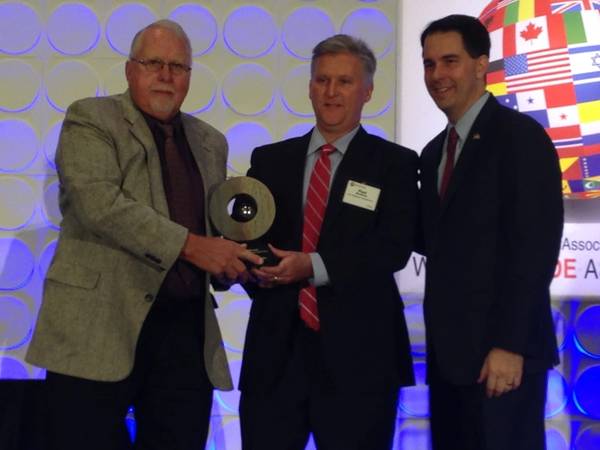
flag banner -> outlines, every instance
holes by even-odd
[[[544,89],[547,107],[551,108],[563,106],[573,105],[577,103],[577,101],[574,86],[570,83],[561,84],[552,86],[549,86]]]
[[[563,127],[567,126],[578,125],[580,121],[577,105],[573,105],[571,106],[566,106],[555,108],[549,108],[547,112],[548,112],[548,117],[551,127]]]
[[[561,84],[572,81],[569,57],[567,49],[554,49],[519,55],[512,56],[505,59],[505,70],[508,92],[511,93],[520,91],[531,90],[548,86]]]
[[[600,0],[555,1],[549,0],[491,1],[481,14],[480,18],[489,31],[492,44],[489,69],[486,78],[488,90],[493,93],[504,106],[521,111],[538,121],[546,130],[553,142],[559,156],[563,177],[564,196],[568,198],[586,199],[600,197],[599,182],[595,179],[596,155],[600,155]]]
[[[507,95],[502,95],[497,97],[497,100],[504,106],[513,109],[518,110],[517,99],[515,94],[505,94]]]
[[[543,89],[534,90],[525,92],[520,92],[516,94],[518,108],[521,112],[530,111],[535,111],[547,108],[546,102],[546,98],[545,93]]]
[[[592,124],[600,122],[600,100],[595,101],[582,103],[577,103],[578,113],[580,117],[582,125],[588,124]]]
[[[550,46],[550,41],[548,29],[548,25],[546,17],[542,16],[516,23],[516,49],[518,54],[528,53],[529,52],[548,49]]]

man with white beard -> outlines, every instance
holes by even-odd
[[[226,176],[227,145],[223,135],[206,123],[179,110],[189,89],[192,62],[190,42],[180,25],[164,19],[147,26],[134,37],[126,72],[129,90],[120,95],[76,101],[66,112],[56,156],[60,188],[60,206],[63,217],[56,253],[46,277],[42,307],[26,360],[47,370],[47,441],[52,450],[119,450],[132,448],[124,421],[129,407],[133,405],[137,424],[135,449],[159,449],[196,450],[205,447],[213,390],[233,388],[208,286],[210,274],[226,281],[245,281],[247,276],[245,261],[260,264],[262,260],[235,242],[211,236],[206,214],[206,193]]]

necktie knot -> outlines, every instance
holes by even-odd
[[[321,149],[322,154],[328,156],[333,153],[336,149],[333,145],[329,144],[324,144],[326,145],[321,146],[320,151]]]
[[[161,123],[159,125],[165,136],[165,139],[173,138],[174,130],[173,124],[169,124]]]
[[[447,146],[447,150],[448,154],[450,154],[454,155],[455,153],[456,147],[458,140],[458,135],[456,131],[455,127],[451,127],[449,133]]]

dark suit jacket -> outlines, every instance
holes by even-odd
[[[427,268],[424,307],[427,335],[428,355],[435,356],[442,375],[455,384],[470,384],[477,379],[485,357],[491,348],[498,347],[524,355],[526,370],[547,368],[558,361],[550,303],[549,288],[558,255],[563,222],[563,208],[561,190],[561,174],[555,149],[542,127],[530,117],[499,105],[495,98],[490,97],[475,121],[458,160],[444,200],[440,203],[437,187],[437,176],[445,132],[440,133],[424,149],[421,156],[421,207]]]
[[[331,284],[317,289],[324,359],[328,373],[337,389],[357,391],[382,391],[414,382],[407,330],[403,313],[403,304],[392,274],[404,266],[411,252],[417,213],[417,153],[367,133],[361,128],[352,141],[335,175],[317,249],[328,271]],[[291,351],[295,328],[299,321],[298,303],[299,283],[270,289],[250,290],[253,301],[246,337],[240,388],[245,391],[266,391],[273,386],[281,375]],[[265,183],[274,195],[277,211],[274,223],[265,239],[281,249],[301,250],[303,220],[302,193],[305,159],[311,133],[304,136],[254,149],[248,174]],[[349,179],[382,189],[375,212],[341,202]]]

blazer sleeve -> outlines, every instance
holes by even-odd
[[[133,140],[126,140],[130,130],[118,122],[124,122],[120,108],[107,102],[86,100],[76,102],[68,109],[60,136],[56,159],[61,189],[61,211],[87,233],[86,237],[123,249],[159,270],[164,270],[170,267],[178,257],[187,235],[187,230],[153,208],[150,199],[150,174],[146,162],[134,161],[136,157],[124,159],[125,152],[133,152],[131,148],[123,150],[123,146],[139,145],[139,150],[145,158],[143,147]],[[137,195],[132,194],[124,186],[135,184],[139,190]],[[145,199],[139,199],[140,192],[147,193]]]
[[[563,222],[563,207],[561,187],[561,173],[555,148],[542,127],[528,117],[514,114],[505,122],[508,129],[503,131],[510,137],[502,163],[503,178],[501,192],[502,197],[501,228],[506,235],[502,240],[506,245],[508,267],[504,268],[495,308],[496,315],[491,328],[491,345],[527,356],[527,346],[530,334],[537,326],[548,307],[549,297],[549,286],[552,280],[559,251]]]

